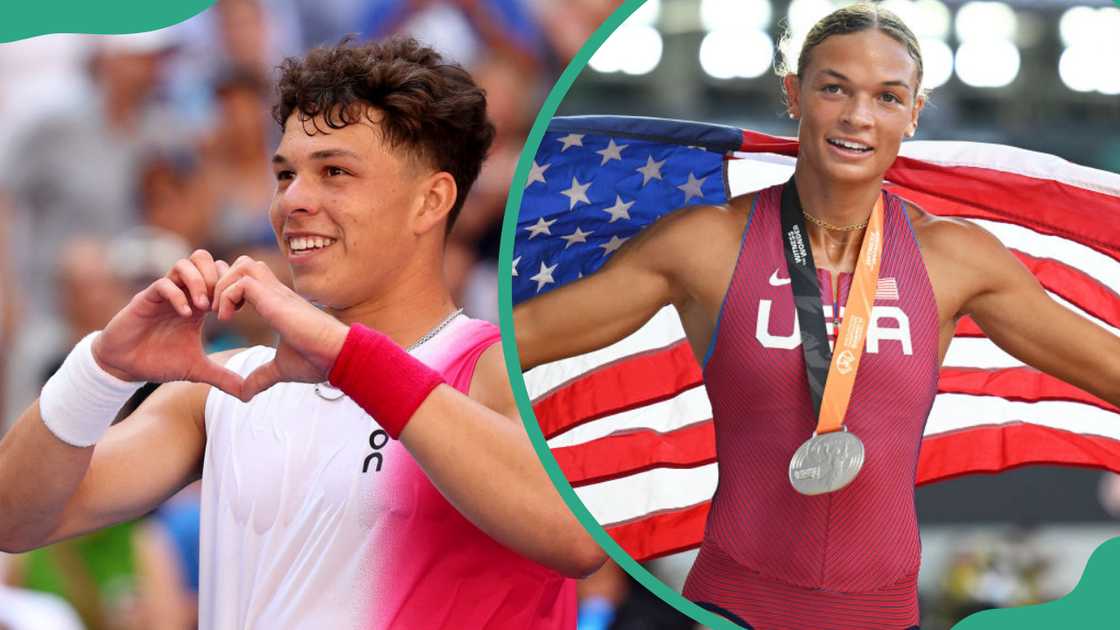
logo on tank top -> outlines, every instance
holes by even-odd
[[[866,352],[876,354],[891,344],[896,344],[902,355],[911,356],[913,352],[909,317],[899,306],[884,304],[874,304],[868,322],[857,322],[867,326]],[[773,300],[759,299],[756,326],[756,339],[766,348],[790,350],[801,346],[801,337],[797,313],[791,302],[787,312],[775,314]],[[875,296],[876,302],[899,301],[899,292],[896,279],[892,277],[880,278]],[[834,346],[834,341],[840,321],[835,318],[832,305],[826,304],[822,307],[830,346]],[[770,286],[782,286],[789,283],[788,278],[781,278],[776,269],[769,279]],[[845,309],[841,306],[839,316],[842,321]],[[843,361],[843,357],[838,357],[838,361]]]
[[[371,463],[375,463],[375,472],[380,472],[383,464],[383,454],[379,451],[389,442],[390,438],[386,431],[380,429],[376,429],[369,435],[369,444],[373,451],[365,459],[363,463],[362,472],[366,474],[369,470]]]

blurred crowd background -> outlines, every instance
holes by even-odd
[[[265,216],[274,185],[268,162],[280,132],[271,119],[273,69],[282,58],[352,34],[359,40],[409,32],[470,69],[486,90],[498,135],[494,149],[450,239],[446,273],[460,303],[474,316],[497,321],[497,256],[500,220],[517,156],[543,98],[570,58],[621,0],[218,0],[214,7],[178,26],[134,36],[51,35],[0,46],[0,236],[0,330],[3,430],[32,399],[75,341],[104,324],[133,294],[195,248],[205,247],[229,261],[244,253],[269,262],[282,279],[288,275]],[[1120,111],[1120,73],[1114,61],[1120,13],[1103,0],[1082,7],[1056,0],[1001,4],[903,0],[896,5],[922,35],[934,103],[923,116],[922,138],[980,139],[1042,150],[1088,165],[1120,171],[1120,140],[1114,132]],[[918,492],[926,556],[922,585],[924,628],[940,628],[978,608],[1038,601],[1069,592],[1093,547],[1119,531],[1120,485],[1090,471],[1031,469],[980,480],[957,480]],[[564,103],[561,113],[629,113],[709,120],[792,136],[794,129],[784,117],[771,67],[779,25],[786,16],[795,27],[810,22],[833,6],[826,0],[651,0],[594,59]],[[196,627],[198,489],[192,486],[141,520],[30,553],[0,557],[0,630],[181,628]],[[648,593],[612,564],[581,584],[581,630],[691,628],[694,624]],[[272,343],[271,331],[247,311],[229,326],[206,329],[211,349]],[[677,588],[692,558],[685,554],[655,562],[651,569]]]
[[[490,115],[498,132],[492,152],[449,240],[446,273],[457,299],[472,316],[497,321],[497,255],[501,215],[518,155],[541,102],[563,68],[595,28],[620,4],[620,0],[218,0],[212,8],[178,26],[131,36],[50,35],[0,46],[0,230],[0,345],[7,359],[0,364],[0,434],[9,427],[77,340],[102,326],[139,290],[196,248],[206,248],[230,262],[243,253],[270,263],[279,278],[289,277],[265,215],[275,187],[269,161],[280,134],[272,116],[274,69],[283,58],[351,35],[358,41],[400,33],[411,34],[470,70],[488,94]],[[0,556],[0,630],[115,630],[184,629],[197,627],[198,546],[198,487],[188,487],[146,518],[25,554]],[[270,330],[249,311],[230,324],[205,329],[210,350],[274,342]],[[593,613],[587,628],[605,618]],[[666,606],[648,597],[654,609]]]
[[[916,140],[963,140],[1006,144],[1056,155],[1073,162],[1113,172],[1120,171],[1120,48],[1120,7],[1110,0],[1008,0],[1004,2],[967,2],[959,0],[887,0],[882,4],[901,16],[920,39],[930,99],[922,115]],[[1033,604],[1065,595],[1075,586],[1093,549],[1120,533],[1120,477],[1098,471],[1055,467],[1029,467],[992,476],[971,476],[918,488],[917,505],[923,545],[923,563],[919,581],[923,630],[942,630],[979,609]],[[774,67],[779,52],[798,51],[811,24],[845,2],[826,0],[650,0],[635,12],[594,56],[559,107],[559,115],[604,114],[645,115],[716,122],[784,136],[796,136],[796,124],[787,117]],[[652,562],[649,569],[679,590],[696,553],[687,552]]]

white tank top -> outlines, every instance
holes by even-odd
[[[346,396],[334,401],[323,400],[309,383],[279,383],[246,404],[214,388],[208,396],[205,413],[207,438],[203,470],[200,546],[200,628],[355,628],[357,620],[366,617],[353,586],[361,582],[376,536],[378,505],[369,499],[377,475],[361,472],[366,458],[372,451],[368,439],[376,427],[369,416]],[[273,357],[272,348],[255,347],[235,355],[226,366],[244,376]]]
[[[203,472],[200,545],[200,627],[213,629],[338,628],[369,628],[372,604],[377,600],[378,544],[394,537],[385,514],[394,508],[394,496],[384,491],[399,467],[412,458],[398,441],[388,439],[377,423],[346,395],[331,402],[316,394],[314,384],[280,383],[245,403],[214,388],[206,400],[205,419],[207,435]],[[275,349],[257,346],[233,356],[226,366],[244,376],[273,357]],[[412,353],[421,360],[446,344],[469,320],[462,316]],[[327,386],[320,389],[330,397],[341,396],[339,390]]]
[[[204,458],[201,508],[199,626],[202,630],[422,628],[457,627],[520,628],[574,628],[574,583],[513,553],[470,524],[441,496],[399,441],[389,439],[376,422],[345,395],[332,402],[317,395],[313,384],[281,383],[245,403],[212,388],[205,407],[207,442]],[[497,339],[496,327],[461,316],[412,353],[461,391],[467,392],[478,356]],[[234,355],[226,366],[244,376],[274,356],[272,348],[256,347]],[[340,391],[327,387],[325,393],[335,397]]]

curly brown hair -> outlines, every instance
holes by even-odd
[[[277,87],[279,100],[271,112],[282,130],[293,112],[297,112],[300,121],[324,132],[318,125],[320,118],[329,129],[337,129],[359,122],[363,116],[376,123],[371,106],[382,114],[379,126],[383,138],[391,147],[401,148],[428,165],[451,174],[457,185],[457,197],[448,217],[447,230],[451,229],[480,170],[494,137],[495,129],[487,117],[485,93],[461,66],[446,62],[439,53],[411,38],[395,37],[356,45],[348,37],[337,45],[314,48],[303,58],[287,58],[282,63]]]

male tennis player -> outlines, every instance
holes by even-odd
[[[203,477],[200,624],[203,628],[573,628],[575,608],[573,580],[598,568],[604,556],[553,490],[519,424],[494,326],[462,316],[443,281],[443,240],[477,174],[494,132],[485,115],[485,97],[466,72],[410,39],[319,49],[283,64],[275,116],[284,133],[273,160],[278,187],[269,213],[279,244],[292,266],[296,294],[277,280],[264,264],[244,257],[230,266],[199,250],[139,294],[102,330],[81,342],[0,444],[0,542],[6,551],[26,550],[144,514],[190,481]],[[260,347],[206,357],[200,343],[202,320],[214,310],[224,319],[248,302],[281,336],[278,350]],[[124,422],[109,426],[122,404],[143,381],[167,382]]]

